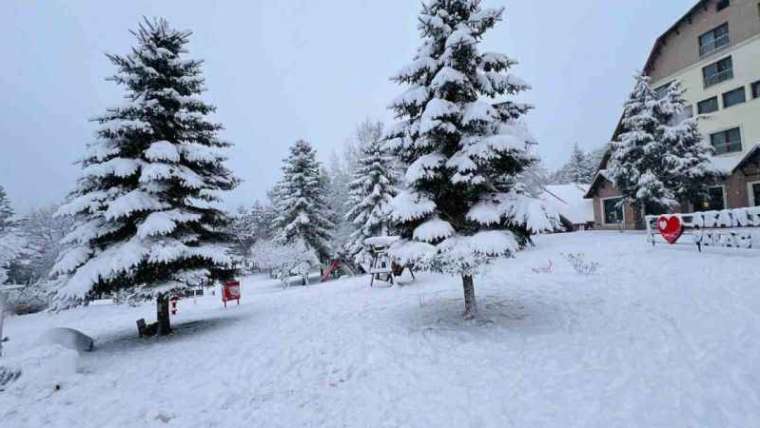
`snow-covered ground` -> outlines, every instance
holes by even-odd
[[[475,283],[483,319],[463,322],[461,287],[455,279],[423,274],[410,286],[370,289],[367,277],[283,290],[278,283],[257,276],[244,280],[242,305],[224,309],[216,296],[181,302],[172,338],[137,340],[134,320],[155,318],[153,305],[138,307],[99,305],[56,314],[40,314],[7,319],[4,365],[20,365],[28,370],[0,396],[0,427],[135,427],[158,426],[205,427],[279,426],[374,427],[759,427],[760,418],[760,252],[717,250],[701,255],[693,247],[648,247],[643,235],[595,232],[539,237],[537,247],[520,254],[517,260],[501,262]],[[23,363],[41,352],[26,350],[50,327],[74,327],[96,338],[96,351],[79,356],[79,371],[49,370],[43,379],[35,374],[41,368]],[[576,273],[561,254],[582,252],[601,265],[590,277]],[[534,272],[550,265],[551,273]]]

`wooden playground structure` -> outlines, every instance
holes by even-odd
[[[391,245],[400,239],[397,237],[376,237],[369,238],[364,242],[372,258],[369,268],[369,273],[371,277],[370,286],[374,287],[375,280],[387,283],[391,286],[395,285],[405,270],[408,270],[413,280],[416,279],[413,270],[413,265],[400,263],[393,259],[389,252]]]

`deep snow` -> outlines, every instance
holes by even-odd
[[[283,426],[454,427],[760,427],[760,253],[749,250],[709,250],[701,255],[692,247],[648,246],[644,235],[594,232],[538,237],[538,246],[496,266],[475,284],[483,319],[463,322],[461,286],[449,277],[422,275],[410,286],[370,289],[367,277],[285,289],[277,282],[258,277],[244,279],[242,305],[223,308],[218,295],[180,302],[173,338],[137,340],[135,319],[155,317],[152,304],[138,307],[100,305],[54,314],[40,314],[7,319],[4,365],[21,365],[26,372],[0,396],[0,426],[7,427]],[[96,351],[79,356],[78,371],[58,370],[38,377],[29,355],[49,355],[48,351],[27,351],[44,331],[53,327],[74,327],[95,338]],[[561,254],[580,252],[601,265],[596,275],[578,275]],[[540,273],[551,261],[551,273]]]

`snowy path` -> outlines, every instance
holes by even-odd
[[[245,280],[242,305],[224,310],[214,296],[181,303],[176,337],[145,341],[134,338],[134,320],[140,317],[153,318],[153,307],[93,306],[55,315],[42,314],[9,319],[7,353],[12,361],[48,327],[63,326],[80,329],[96,338],[97,352],[81,356],[81,372],[63,379],[60,392],[20,383],[0,394],[0,427],[74,426],[97,427],[133,426],[232,427],[244,426],[413,427],[760,427],[760,252],[698,254],[694,249],[648,248],[642,236],[598,233],[540,237],[539,246],[497,266],[475,284],[484,321],[462,322],[461,288],[453,278],[426,276],[411,286],[369,290],[366,278],[282,290],[276,282],[254,277]],[[601,264],[600,272],[591,276],[577,275],[561,257],[562,252],[583,252]],[[536,274],[530,268],[545,265],[550,259],[555,267],[552,273]]]

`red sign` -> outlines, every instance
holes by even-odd
[[[675,244],[679,240],[683,233],[684,229],[680,217],[676,216],[670,216],[670,217],[663,215],[657,221],[657,227],[660,233],[669,244]]]
[[[228,301],[236,300],[239,306],[241,294],[240,289],[240,285],[239,281],[227,281],[223,284],[222,295],[222,300],[225,306],[225,308]]]

